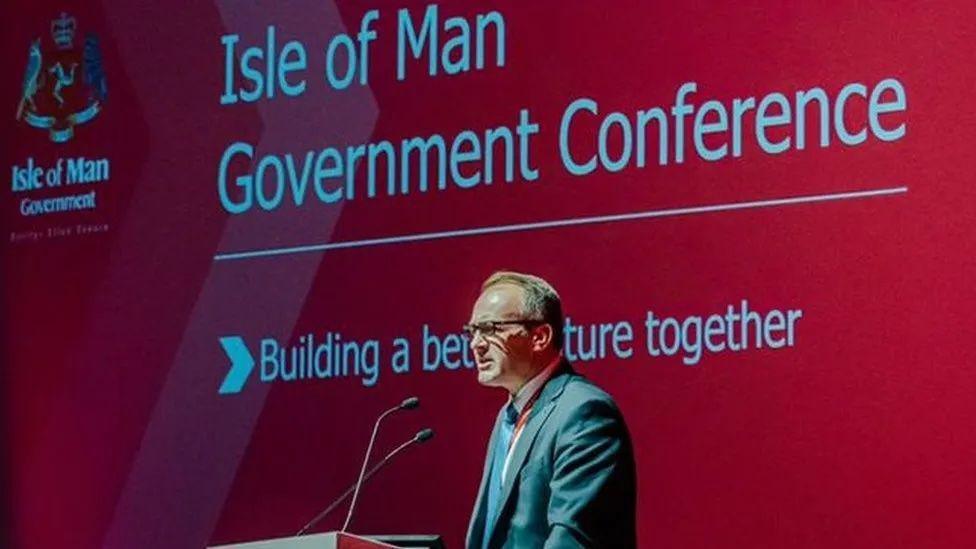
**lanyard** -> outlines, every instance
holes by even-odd
[[[540,387],[525,405],[519,415],[514,428],[512,438],[510,439],[507,451],[510,453],[515,442],[518,439],[521,432],[523,430],[536,401],[542,392],[542,387]]]

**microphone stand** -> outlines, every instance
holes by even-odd
[[[362,483],[366,481],[382,468],[397,455],[413,444],[425,442],[432,436],[432,431],[427,429],[417,434],[416,436],[405,442],[389,453],[379,462],[367,472],[363,476],[361,481],[353,484],[349,488],[324,510],[317,515],[296,533],[296,536],[302,536],[327,516],[350,496],[357,488]]]

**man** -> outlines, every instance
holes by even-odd
[[[509,398],[498,414],[489,442],[482,479],[465,543],[468,549],[594,547],[627,548],[636,546],[635,520],[636,482],[632,445],[621,414],[610,396],[574,371],[562,356],[563,320],[560,298],[550,284],[538,277],[514,272],[497,272],[486,280],[466,328],[477,364],[478,380],[484,386],[505,388]]]

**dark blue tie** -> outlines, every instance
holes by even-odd
[[[482,547],[487,549],[490,536],[498,517],[502,486],[502,472],[518,417],[518,413],[513,404],[509,403],[505,408],[494,448],[487,491],[487,507]]]

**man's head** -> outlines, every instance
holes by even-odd
[[[494,273],[483,283],[481,293],[474,306],[468,330],[470,339],[469,343],[477,362],[479,382],[484,385],[503,387],[513,393],[553,360],[561,351],[563,340],[563,318],[560,298],[552,286],[542,278],[520,273],[503,271]]]

